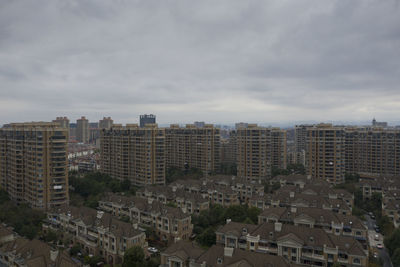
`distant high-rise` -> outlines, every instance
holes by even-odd
[[[322,179],[334,184],[338,184],[344,182],[345,170],[345,132],[343,127],[333,126],[330,124],[319,124],[307,128],[307,132],[306,165],[307,173],[313,177]]]
[[[270,129],[256,126],[258,124],[241,124],[237,129],[237,134],[236,138],[237,146],[237,176],[252,179],[265,178],[270,177],[271,171],[271,154],[269,153],[271,144],[271,133]]]
[[[305,165],[305,157],[307,146],[307,130],[308,128],[314,126],[312,125],[296,125],[295,128],[295,139],[294,141],[295,145],[295,149],[293,152],[293,157],[294,163]]]
[[[271,128],[271,145],[270,149],[271,153],[271,167],[279,169],[286,169],[287,165],[287,131],[279,128]]]
[[[70,122],[68,118],[66,117],[58,117],[54,120],[53,121],[53,122],[58,123],[59,123],[60,127],[69,129],[70,125]]]
[[[81,118],[77,120],[76,136],[76,140],[83,143],[88,143],[89,141],[89,122],[83,115]]]
[[[182,128],[177,125],[172,125],[168,128],[165,129],[166,137],[166,147],[167,167],[177,167],[182,169],[187,168],[196,168],[201,170],[206,174],[219,171],[220,165],[220,129],[215,127],[211,124],[206,124],[202,127],[197,127],[193,124],[189,124],[184,128]]]
[[[229,138],[227,139],[221,139],[221,163],[226,163],[235,164],[236,162],[237,148],[236,135],[236,131],[234,130],[229,132]]]
[[[199,128],[203,128],[205,126],[205,122],[201,121],[203,122],[197,121],[196,122],[195,120],[194,125]]]
[[[271,168],[277,168],[282,169],[286,168],[287,163],[286,148],[286,131],[278,128],[270,128],[260,127],[255,124],[249,124],[241,123],[236,131],[237,155],[237,175],[243,177],[250,179],[267,178],[271,176]]]
[[[103,117],[103,119],[99,121],[99,122],[98,126],[100,130],[103,129],[109,129],[111,128],[113,124],[113,119],[112,121],[111,117]]]
[[[143,114],[145,115],[140,115],[140,128],[145,127],[146,124],[155,124],[156,122],[156,116],[152,114]]]
[[[68,159],[67,155],[68,129],[60,127],[59,123],[39,122],[34,122],[30,123],[13,123],[7,128],[0,128],[0,180],[2,189],[7,191],[11,199],[19,203],[25,202],[34,208],[45,210],[61,205],[68,204]]]
[[[238,123],[236,123],[235,126],[236,129],[241,128],[247,128],[249,124],[248,123],[240,122]]]
[[[380,122],[376,121],[375,117],[372,121],[372,126],[377,127],[387,127],[388,125],[388,123],[386,122]]]
[[[367,173],[379,175],[400,175],[400,131],[395,129],[383,129],[385,128],[374,126],[376,127],[348,127],[345,129],[346,141],[345,149],[346,157],[346,172],[351,173]]]
[[[147,124],[144,128],[139,128],[137,124],[128,124],[124,127],[119,124],[115,124],[109,129],[102,129],[100,136],[101,166],[101,171],[116,179],[123,180],[128,179],[135,185],[165,184],[165,164],[166,160],[165,149],[165,129],[158,128],[156,124]]]

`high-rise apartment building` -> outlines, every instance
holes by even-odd
[[[205,124],[204,127],[197,127],[193,124],[189,124],[184,128],[182,128],[177,125],[172,125],[168,128],[165,129],[166,139],[166,149],[167,167],[177,167],[182,169],[189,168],[197,168],[201,170],[206,174],[208,174],[219,171],[220,165],[220,129],[216,128],[211,124]]]
[[[32,207],[38,209],[45,210],[68,203],[68,160],[67,155],[68,129],[60,127],[59,123],[39,122],[34,122],[30,123],[14,123],[7,127],[0,128],[0,177],[1,187],[8,192],[10,198],[18,203],[26,202]]]
[[[111,117],[103,117],[103,119],[99,121],[98,126],[98,127],[100,130],[103,129],[109,129],[111,128],[113,124],[113,119],[112,121]]]
[[[297,164],[301,164],[305,165],[305,158],[307,146],[307,130],[308,128],[314,126],[312,125],[296,125],[295,128],[295,141],[294,139],[295,144],[294,157],[294,159]]]
[[[77,120],[76,135],[76,140],[83,143],[88,143],[89,141],[90,134],[89,131],[89,122],[83,115],[81,118]]]
[[[237,153],[237,149],[236,132],[235,130],[229,132],[229,137],[230,138],[222,140],[221,138],[221,163],[226,163],[235,164],[237,160],[236,157]]]
[[[156,122],[156,116],[152,114],[143,114],[145,115],[140,115],[140,128],[145,127],[146,124],[155,124]]]
[[[66,117],[58,117],[52,122],[58,123],[59,123],[59,124],[61,128],[65,128],[69,129],[70,125],[70,122],[68,118]]]
[[[271,128],[271,145],[270,149],[271,153],[271,167],[281,169],[286,169],[287,165],[287,131],[279,128]]]
[[[260,127],[255,124],[246,124],[242,123],[236,131],[236,142],[237,148],[236,154],[238,176],[245,177],[249,179],[266,178],[270,177],[271,173],[271,168],[285,169],[287,164],[286,139],[286,131],[279,128],[270,128]]]
[[[134,185],[165,184],[165,170],[166,154],[165,143],[165,129],[158,128],[156,124],[147,124],[144,128],[139,128],[137,124],[128,124],[124,127],[119,124],[115,124],[109,129],[102,129],[100,137],[101,163],[101,171],[117,179],[122,180],[129,179]]]
[[[271,147],[271,129],[257,126],[257,124],[248,124],[247,127],[240,126],[236,129],[237,133],[236,139],[237,145],[237,176],[249,179],[265,178],[270,177],[271,171],[271,155],[270,151]]]
[[[390,129],[385,129],[381,127],[347,127],[345,134],[346,141],[345,148],[345,160],[346,172],[353,173],[367,173],[381,175],[400,175],[400,130]]]
[[[334,184],[338,184],[344,182],[345,170],[345,132],[343,127],[333,126],[330,124],[319,124],[307,128],[307,132],[306,165],[307,173],[313,177],[322,179]]]

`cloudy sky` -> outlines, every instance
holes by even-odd
[[[155,113],[159,123],[189,122],[199,120],[215,123],[232,123],[240,121],[277,124],[301,121],[369,121],[373,117],[395,123],[400,121],[400,0],[329,0],[221,1],[199,1],[165,0],[161,1],[105,0],[1,0],[0,5],[0,123],[20,121],[50,120],[57,116],[67,116],[73,121],[85,114],[92,122],[109,115],[119,123],[137,122],[139,114]]]

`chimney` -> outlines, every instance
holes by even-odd
[[[59,252],[60,251],[56,250],[51,249],[50,252],[50,257],[51,261],[55,262],[57,258]]]
[[[234,248],[228,247],[224,247],[224,256],[227,257],[231,257],[233,256]]]
[[[295,194],[295,192],[290,192],[290,198],[294,198]]]
[[[280,232],[282,229],[282,223],[276,222],[275,221],[274,227],[276,232]]]

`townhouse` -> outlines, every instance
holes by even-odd
[[[129,248],[135,246],[147,247],[146,236],[144,232],[137,229],[130,223],[123,222],[117,219],[110,214],[90,208],[84,207],[64,206],[47,212],[47,221],[43,225],[43,231],[46,232],[50,230],[63,232],[61,233],[72,237],[74,243],[80,244],[85,254],[98,255],[104,258],[107,263],[114,264],[121,263],[125,252]]]
[[[104,211],[108,212],[115,216],[122,217],[128,217],[130,221],[135,222],[142,226],[152,228],[160,238],[161,240],[169,242],[174,242],[178,240],[188,240],[192,234],[193,226],[190,214],[182,212],[181,208],[170,207],[158,201],[153,201],[139,197],[129,196],[124,196],[113,194],[107,194],[99,203],[99,208]]]
[[[209,267],[218,266],[225,267],[229,266],[232,267],[236,266],[257,267],[261,266],[276,267],[282,267],[297,266],[294,264],[290,264],[288,261],[281,257],[237,249],[229,247],[223,247],[215,245],[206,250],[201,248],[190,242],[185,242],[181,241],[169,247],[163,252],[161,254],[161,263],[160,267]]]
[[[258,225],[269,221],[269,223],[280,222],[284,224],[291,224],[297,226],[306,226],[306,227],[323,229],[326,233],[347,236],[352,236],[365,245],[368,239],[368,229],[358,217],[351,215],[345,215],[328,210],[317,208],[276,207],[276,208],[271,207],[264,210],[258,217]]]
[[[256,226],[252,225],[229,222],[227,224],[219,228],[216,233],[217,245],[261,253],[264,253],[282,257],[291,263],[309,266],[330,266],[335,262],[345,266],[367,266],[368,262],[368,250],[363,247],[361,243],[351,236],[345,236],[330,234],[326,233],[323,229],[283,224],[279,222],[271,223],[266,222]]]

